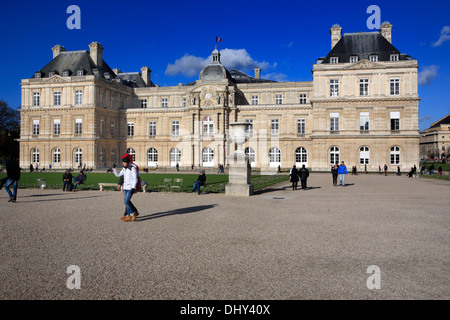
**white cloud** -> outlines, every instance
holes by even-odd
[[[441,29],[440,38],[431,46],[436,47],[441,45],[445,42],[450,40],[450,26],[444,26],[442,30]]]
[[[252,58],[246,49],[230,49],[226,48],[220,51],[221,57],[221,62],[228,70],[237,69],[243,71],[247,71],[252,69],[257,66],[264,70],[276,67],[276,61],[273,65],[265,61],[258,61]],[[165,74],[173,76],[179,74],[189,77],[191,77],[199,74],[202,69],[212,61],[212,55],[206,58],[185,54],[182,58],[176,59],[173,65],[169,63],[166,69]]]
[[[433,116],[432,115],[429,115],[425,116],[419,117],[419,121],[420,123],[433,119]]]
[[[438,70],[440,66],[432,65],[431,66],[427,66],[423,67],[421,71],[419,71],[418,78],[418,84],[424,86],[428,86],[431,82],[437,75]]]
[[[279,82],[284,82],[288,81],[287,77],[288,76],[282,73],[272,72],[261,76],[262,79],[273,80]]]

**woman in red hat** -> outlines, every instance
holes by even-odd
[[[122,162],[123,166],[122,171],[118,172],[115,163],[113,166],[113,172],[117,178],[123,176],[124,180],[123,185],[124,200],[125,208],[125,215],[120,220],[127,221],[134,221],[138,215],[137,208],[131,203],[131,198],[136,191],[138,180],[138,169],[136,165],[132,162],[132,158],[130,154],[125,154],[122,158]]]

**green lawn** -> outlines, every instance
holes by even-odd
[[[446,164],[441,163],[425,162],[423,162],[423,163],[427,169],[431,164],[434,164],[435,172],[438,170],[439,166],[442,166],[444,172],[445,171],[450,171],[450,163],[444,163]],[[419,169],[420,171],[420,168]]]
[[[38,179],[45,179],[46,188],[55,189],[62,189],[62,172],[48,172],[42,173],[32,172],[34,173],[23,172],[19,181],[19,188],[38,188]],[[197,178],[199,174],[150,174],[140,173],[141,179],[148,183],[150,190],[157,191],[159,185],[162,185],[165,178],[175,179],[176,178],[183,178],[183,191],[188,192],[191,190],[194,182]],[[86,173],[87,178],[85,184],[77,186],[77,190],[99,190],[98,183],[116,183],[120,180],[111,173]],[[251,175],[251,182],[254,186],[254,190],[258,190],[289,179],[288,174],[279,174],[275,175]],[[228,175],[222,174],[207,174],[207,186],[204,192],[224,192],[225,186],[228,182]],[[0,178],[6,177],[6,174],[0,174]],[[79,175],[76,172],[74,176]]]

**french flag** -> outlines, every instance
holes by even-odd
[[[222,42],[222,38],[216,36],[216,42]]]

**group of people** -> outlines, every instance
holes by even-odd
[[[65,173],[63,175],[63,179],[62,177],[63,183],[63,191],[70,191],[75,192],[77,187],[77,185],[82,184],[86,181],[87,177],[83,170],[81,170],[77,177],[73,177],[71,173],[71,169],[66,169]]]
[[[299,181],[300,179],[302,189],[305,190],[307,189],[307,179],[309,176],[309,170],[303,164],[302,166],[299,170],[295,167],[297,166],[295,164],[292,169],[290,171],[290,181],[292,184],[292,190],[297,190]]]
[[[345,186],[345,177],[347,174],[347,168],[343,160],[340,165],[336,164],[333,167],[332,165],[331,171],[333,182],[333,186],[338,186],[337,181],[339,175],[340,184],[343,186]]]

